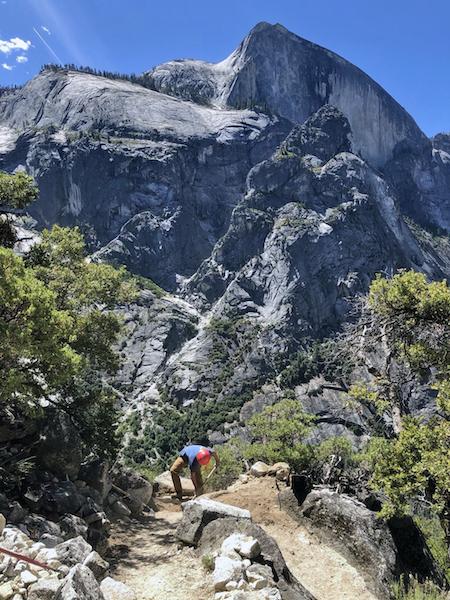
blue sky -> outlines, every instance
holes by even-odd
[[[0,0],[0,85],[23,83],[37,73],[42,64],[48,62],[76,63],[113,71],[138,73],[166,60],[185,57],[217,61],[228,55],[258,21],[279,22],[295,33],[333,50],[363,69],[391,93],[412,115],[428,135],[450,130],[450,0],[319,0],[167,0],[163,2],[159,0]]]

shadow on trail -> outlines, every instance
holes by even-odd
[[[170,556],[177,552],[176,546],[177,540],[175,533],[177,523],[161,517],[143,517],[139,519],[133,519],[128,522],[118,521],[114,523],[114,534],[112,543],[106,554],[106,558],[110,564],[110,568],[113,573],[119,566],[134,569],[142,568],[143,563],[156,565],[166,562]],[[126,540],[128,543],[120,543],[119,540]]]

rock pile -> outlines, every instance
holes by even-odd
[[[205,498],[200,498],[182,504],[183,516],[177,529],[177,536],[183,542],[197,547],[204,558],[203,562],[211,567],[213,562],[212,586],[218,600],[314,600],[312,596],[295,578],[290,572],[276,543],[262,528],[252,522],[251,515],[247,510]]]
[[[214,558],[213,585],[216,593],[215,597],[219,600],[257,598],[261,600],[281,600],[281,594],[275,584],[273,573],[270,566],[258,563],[261,553],[259,542],[255,538],[238,533],[234,533],[224,540],[220,549]]]
[[[115,600],[119,597],[128,600],[136,600],[134,592],[126,586],[106,576],[109,564],[80,536],[58,543],[57,536],[50,536],[44,533],[37,542],[21,529],[12,525],[4,526],[5,518],[0,514],[0,547],[40,563],[48,568],[0,553],[0,600],[88,600]]]

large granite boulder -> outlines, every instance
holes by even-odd
[[[182,542],[195,545],[199,540],[205,526],[216,519],[227,517],[251,521],[251,513],[247,510],[205,498],[199,498],[182,504],[183,516],[177,528],[177,536]]]
[[[360,502],[348,496],[325,489],[315,490],[308,494],[305,501],[300,505],[291,489],[287,489],[280,494],[281,507],[313,531],[315,535],[322,536],[326,542],[334,545],[364,577],[367,583],[378,598],[389,598],[391,584],[397,573],[397,555],[394,541],[386,523],[377,517],[376,513],[369,510]]]

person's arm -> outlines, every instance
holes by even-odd
[[[211,454],[215,461],[215,464],[216,468],[219,467],[220,464],[220,460],[218,454],[214,449]]]

